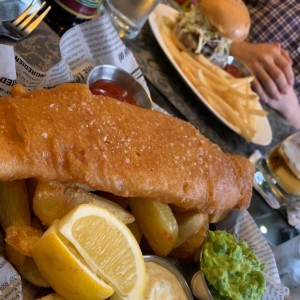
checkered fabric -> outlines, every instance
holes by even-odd
[[[279,42],[282,46],[282,47],[288,51],[293,62],[293,67],[295,75],[295,88],[300,102],[300,0],[244,0],[249,9],[251,17],[251,28],[248,40],[255,43],[272,42]]]

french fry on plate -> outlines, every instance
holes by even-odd
[[[251,89],[251,84],[254,79],[253,75],[242,78],[236,78],[224,70],[217,66],[200,54],[196,55],[183,48],[169,27],[164,26],[162,29],[162,36],[165,44],[172,56],[183,72],[189,81],[214,111],[218,114],[248,141],[252,140],[257,130],[256,121],[257,118],[266,116],[267,112],[260,107],[258,96]]]

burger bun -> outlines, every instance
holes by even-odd
[[[246,6],[242,0],[199,0],[199,5],[202,12],[206,17],[211,24],[219,31],[220,35],[233,41],[240,42],[246,39],[249,33],[250,27],[250,17],[249,12]]]

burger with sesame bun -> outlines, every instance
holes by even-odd
[[[199,0],[197,4],[191,6],[189,10],[185,12],[181,12],[176,19],[173,31],[174,37],[180,46],[197,54],[202,54],[217,64],[223,67],[226,63],[229,52],[230,46],[232,42],[240,42],[246,39],[249,33],[250,27],[250,16],[247,8],[242,0]]]

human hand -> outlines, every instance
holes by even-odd
[[[239,43],[233,43],[231,49],[231,54],[240,60],[247,66],[254,77],[253,87],[263,101],[268,102],[275,99],[279,100],[287,93],[289,88],[294,84],[294,74],[292,68],[292,62],[287,51],[283,50],[279,43],[273,44],[264,43],[260,44],[254,44],[246,42]]]
[[[286,94],[281,94],[280,98],[276,100],[274,99],[269,99],[267,103],[269,106],[276,110],[297,129],[300,129],[300,106],[299,101],[296,94],[294,90],[291,86],[289,86]]]

